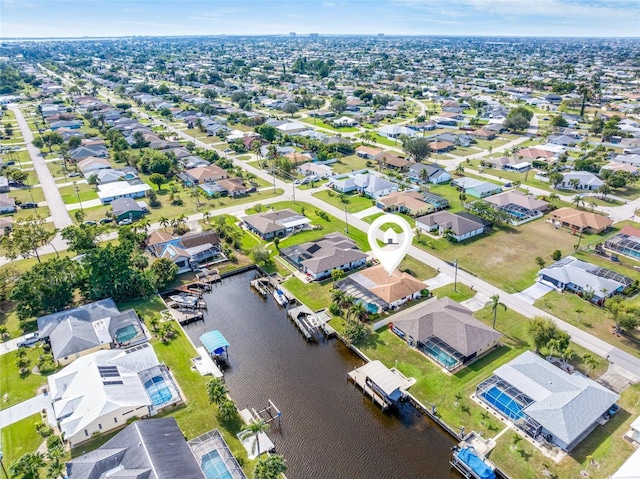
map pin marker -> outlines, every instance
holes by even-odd
[[[374,220],[368,232],[368,240],[373,254],[388,273],[391,275],[401,262],[404,257],[407,253],[412,243],[413,231],[408,222],[403,218],[397,215],[391,214],[384,214]],[[379,246],[377,240],[377,233],[383,225],[390,223],[400,226],[402,230],[401,234],[396,233],[390,226],[383,234],[385,246]]]

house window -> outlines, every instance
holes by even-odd
[[[114,417],[114,423],[117,423],[118,422],[117,417]]]
[[[102,426],[99,422],[98,427],[101,431],[102,427]]]
[[[89,434],[87,429],[86,429],[84,430],[85,436],[87,436],[88,438]]]

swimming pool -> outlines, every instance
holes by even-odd
[[[164,377],[160,376],[156,376],[146,382],[144,386],[154,406],[160,406],[168,402],[172,399],[172,394],[166,383]]]
[[[513,398],[507,393],[496,386],[494,386],[483,393],[482,394],[483,399],[490,404],[505,416],[515,421],[524,417],[525,415],[522,411],[523,407]]]
[[[135,337],[139,333],[134,325],[129,325],[116,331],[115,340],[119,343],[123,343],[129,341]]]
[[[232,479],[232,475],[225,464],[224,461],[217,450],[213,450],[202,457],[201,462],[201,468],[207,479]]]

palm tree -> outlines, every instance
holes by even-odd
[[[64,464],[63,459],[65,455],[65,450],[61,445],[57,445],[47,450],[46,457],[49,462],[47,468],[47,476],[50,478],[59,478],[62,473],[64,469]]]
[[[464,208],[467,198],[467,197],[465,193],[460,193],[459,196],[460,202],[461,200],[461,204]]]
[[[344,301],[346,294],[343,290],[338,289],[334,289],[331,291],[331,295],[332,303],[337,305],[341,307]]]
[[[600,192],[601,197],[603,200],[605,199],[607,195],[611,193],[611,187],[605,183],[604,183],[596,190],[599,194]]]
[[[353,296],[346,294],[345,295],[342,302],[342,307],[348,309],[354,304],[355,304],[356,300]]]
[[[274,455],[270,455],[263,461],[259,461],[254,470],[254,479],[280,479],[287,469],[283,456],[276,454]]]
[[[585,370],[585,374],[588,378],[590,372],[593,368],[597,367],[599,363],[595,357],[590,353],[588,352],[583,354],[582,358],[584,363]]]
[[[237,412],[236,404],[230,399],[226,399],[218,405],[218,409],[220,418],[225,421],[228,421],[234,417]]]
[[[491,307],[493,314],[493,320],[492,327],[495,329],[498,308],[501,307],[506,311],[507,307],[504,303],[500,302],[500,296],[497,294],[491,297]]]
[[[253,452],[253,448],[257,448],[256,449],[258,460],[260,460],[261,450],[260,452],[259,436],[260,434],[269,430],[269,424],[260,419],[261,420],[255,420],[250,423],[245,430],[241,431],[238,435],[238,437],[243,443],[245,439],[255,438],[255,440],[253,443],[251,452]]]
[[[549,201],[553,203],[558,200],[560,199],[560,197],[557,193],[553,192],[548,197]]]
[[[462,175],[464,172],[464,167],[460,164],[458,164],[455,169],[455,174],[458,175]]]
[[[37,479],[39,476],[39,470],[45,466],[43,455],[40,453],[28,453],[23,455],[15,462],[10,466],[9,471],[11,475],[20,477],[24,479]]]
[[[350,306],[348,313],[348,317],[352,317],[362,322],[367,318],[368,312],[366,308],[362,302],[357,302]]]
[[[574,351],[569,347],[568,347],[561,352],[561,356],[563,365],[566,369],[568,362],[572,359],[574,355]]]
[[[561,344],[561,342],[557,339],[553,338],[548,341],[546,347],[547,345],[548,353],[548,359],[550,359],[554,354],[555,353],[560,352]]]
[[[212,378],[207,384],[207,393],[210,401],[215,404],[220,405],[225,399],[228,391],[222,379],[218,378]]]
[[[571,201],[574,205],[575,203],[576,208],[579,208],[581,203],[582,203],[582,199],[581,195],[575,195],[572,199]]]

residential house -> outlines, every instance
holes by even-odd
[[[640,154],[617,154],[613,159],[613,161],[620,163],[631,165],[638,167],[640,166]]]
[[[112,200],[111,204],[112,212],[116,219],[116,221],[120,221],[124,219],[129,219],[134,221],[142,217],[148,212],[147,205],[143,202],[137,202],[131,198],[127,197],[123,197]]]
[[[207,479],[200,467],[199,459],[193,453],[174,417],[134,421],[97,449],[72,459],[66,463],[66,478],[71,479],[128,478],[135,479],[174,479],[178,477],[194,479]]]
[[[480,218],[470,214],[464,215],[460,213],[456,214],[443,211],[439,211],[416,219],[416,227],[421,230],[428,233],[436,231],[438,235],[450,237],[456,241],[460,242],[478,235],[485,233],[490,226],[485,221]]]
[[[462,177],[452,181],[451,184],[455,186],[467,195],[477,198],[483,198],[502,192],[502,188],[499,186],[493,183],[468,177]]]
[[[399,125],[386,125],[378,129],[378,133],[380,136],[392,139],[397,139],[401,136],[406,136],[411,138],[416,135],[416,131],[412,129],[405,126]]]
[[[247,229],[259,235],[262,239],[269,240],[275,237],[281,237],[300,229],[311,222],[308,218],[289,209],[284,209],[277,211],[271,211],[250,215],[243,218],[243,222]]]
[[[40,317],[37,321],[40,338],[44,339],[50,344],[53,357],[58,364],[65,365],[79,358],[100,350],[128,347],[148,341],[141,323],[134,309],[120,312],[112,299],[108,298],[71,309]]]
[[[47,377],[49,396],[52,402],[55,417],[65,441],[72,447],[89,440],[95,435],[107,432],[120,427],[135,418],[147,417],[168,406],[182,401],[179,390],[166,366],[159,362],[153,349],[147,342],[125,350],[100,350],[79,358],[56,373]]]
[[[174,237],[163,231],[162,235],[150,236],[147,241],[150,249],[155,256],[168,259],[178,266],[178,273],[184,273],[198,268],[202,263],[211,261],[219,258],[225,259],[221,252],[221,247],[219,238],[215,232],[208,230],[200,232],[191,232],[179,237]]]
[[[436,153],[441,154],[447,153],[455,148],[454,144],[448,141],[434,141],[429,143],[430,148],[432,152]]]
[[[358,121],[353,118],[352,118],[344,116],[334,120],[333,121],[334,126],[339,127],[353,127],[358,125]]]
[[[0,213],[14,213],[17,209],[14,197],[9,197],[7,193],[0,193]]]
[[[520,161],[520,159],[516,160],[514,157],[500,156],[502,157],[490,158],[482,160],[491,167],[496,168],[500,168],[509,171],[519,172],[519,173],[528,171],[531,167],[530,161]]]
[[[86,158],[90,157],[107,158],[109,157],[109,153],[106,147],[102,144],[95,144],[91,145],[82,145],[74,149],[69,152],[70,157],[74,162],[78,162]]]
[[[627,287],[633,283],[632,279],[623,275],[578,259],[572,256],[568,256],[553,264],[540,270],[538,274],[538,281],[548,284],[561,291],[568,290],[588,299],[597,304],[602,304],[604,300],[616,294],[622,293]]]
[[[518,151],[517,155],[519,159],[520,157],[525,160],[535,160],[537,159],[548,160],[555,157],[557,153],[540,148],[530,147],[528,148],[524,148]]]
[[[407,175],[410,179],[419,182],[426,182],[436,184],[448,183],[451,179],[451,175],[445,170],[438,165],[425,163],[412,163],[409,167]]]
[[[509,215],[514,223],[520,223],[532,220],[542,216],[544,211],[548,208],[548,202],[536,199],[534,195],[527,195],[517,190],[510,190],[484,198],[484,200],[490,204],[495,208],[500,210]]]
[[[296,171],[306,177],[309,176],[315,176],[319,178],[326,178],[334,174],[331,166],[324,164],[313,163],[309,162],[297,166]]]
[[[413,217],[415,217],[433,212],[435,209],[433,205],[424,201],[422,193],[415,191],[408,191],[406,192],[395,192],[385,196],[379,197],[376,201],[376,206],[388,212],[398,212],[407,214]]]
[[[451,142],[454,146],[458,146],[466,148],[470,146],[474,142],[474,138],[473,138],[467,134],[442,133],[436,136],[435,140],[439,142]]]
[[[564,147],[576,145],[581,139],[570,136],[562,134],[563,135],[555,135],[549,137],[548,142],[555,145],[566,146]]]
[[[354,241],[340,233],[332,233],[319,240],[292,246],[280,250],[280,255],[313,280],[320,280],[330,277],[333,270],[340,270],[345,271],[364,266],[368,256],[358,248]]]
[[[384,152],[376,155],[375,159],[383,168],[387,168],[396,170],[403,171],[407,170],[411,164],[410,162],[405,159],[398,156],[390,152]]]
[[[200,184],[228,178],[227,172],[223,169],[215,165],[209,165],[207,166],[197,167],[181,172],[177,175],[182,181],[185,186],[190,187]]]
[[[290,135],[298,133],[303,132],[310,129],[310,126],[304,124],[299,122],[288,122],[277,126],[276,127],[281,133],[286,135]]]
[[[577,372],[570,374],[530,351],[526,351],[519,356],[495,370],[493,375],[477,386],[475,396],[532,438],[542,443],[553,444],[566,451],[571,451],[591,433],[599,424],[603,424],[609,417],[612,408],[620,396],[591,379]]]
[[[254,190],[254,188],[246,185],[242,178],[231,178],[227,179],[223,179],[215,181],[214,184],[215,184],[222,189],[223,194],[232,197],[236,197],[245,195]],[[208,182],[207,185],[211,185]]]
[[[401,337],[412,347],[416,348],[448,371],[452,371],[460,368],[498,346],[502,334],[473,317],[471,310],[447,297],[434,301],[430,301],[405,310],[396,314],[391,317],[392,331]]]
[[[485,140],[489,141],[495,139],[496,135],[496,132],[484,128],[480,128],[482,129],[472,130],[467,132],[467,135],[475,139]]]
[[[422,293],[426,288],[425,284],[409,274],[396,270],[390,275],[382,265],[376,265],[352,274],[337,283],[336,287],[344,291],[366,306],[369,312],[376,313],[384,310],[395,309],[407,302],[421,297]]]
[[[561,226],[569,228],[575,232],[586,232],[595,234],[599,234],[609,228],[614,222],[606,216],[595,213],[579,210],[569,207],[564,207],[553,211],[550,214],[556,228]]]
[[[366,159],[374,159],[378,155],[384,152],[384,150],[377,148],[365,146],[358,146],[355,150],[355,154],[360,157]]]
[[[105,158],[89,156],[78,162],[77,161],[77,166],[87,179],[98,171],[105,169],[112,169],[110,162]]]
[[[103,204],[107,204],[118,198],[135,198],[144,197],[148,191],[150,191],[151,187],[145,183],[135,184],[133,185],[125,181],[116,182],[100,185],[98,185],[98,196]]]
[[[9,180],[4,176],[0,176],[0,193],[7,193],[10,191]]]
[[[575,171],[564,174],[561,183],[556,187],[563,189],[586,190],[592,191],[597,189],[604,185],[604,182],[591,172],[583,171]]]

